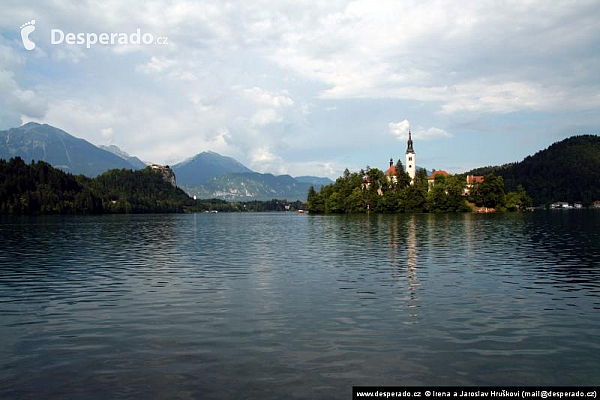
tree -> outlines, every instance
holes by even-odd
[[[363,196],[363,190],[359,187],[355,187],[352,192],[348,197],[345,202],[345,212],[352,214],[362,213],[366,212],[366,202]]]
[[[486,175],[483,182],[478,185],[478,192],[475,197],[476,205],[492,208],[496,208],[503,207],[505,203],[505,199],[504,186],[502,177],[498,177],[491,173]]]
[[[405,188],[410,185],[410,180],[411,182],[410,176],[404,170],[403,165],[400,159],[399,158],[396,164],[396,174],[397,186],[400,190],[401,189]]]
[[[335,192],[331,194],[326,201],[325,206],[326,212],[331,213],[343,213],[344,211],[343,204],[343,200],[342,195],[341,197],[339,193]]]
[[[505,199],[505,205],[506,209],[510,211],[514,211],[521,210],[532,205],[532,200],[525,191],[525,189],[519,184],[516,192],[510,192],[506,194]]]

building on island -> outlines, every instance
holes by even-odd
[[[471,190],[475,185],[480,184],[484,182],[484,176],[478,175],[467,175],[466,179],[467,183],[465,188],[464,191],[464,195],[469,195]]]
[[[416,175],[416,154],[413,147],[413,143],[410,128],[409,130],[409,137],[407,143],[407,147],[405,160],[406,162],[404,166],[405,168],[405,172],[409,175],[410,179],[410,184],[413,185]],[[393,158],[390,158],[389,164],[389,168],[386,170],[385,174],[389,181],[397,184],[397,169],[393,162]]]
[[[467,179],[467,185],[471,185],[471,186],[477,183],[483,183],[484,181],[484,176],[476,175],[467,175],[466,181]]]
[[[428,190],[431,190],[435,183],[435,179],[439,176],[446,177],[450,176],[450,174],[443,170],[439,170],[435,171],[435,169],[430,176],[428,178]]]
[[[394,182],[392,183],[397,183],[397,170],[393,162],[393,158],[390,158],[390,165],[388,169],[385,173],[385,174],[389,181]]]

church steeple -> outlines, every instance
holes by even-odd
[[[415,179],[416,173],[416,155],[413,146],[413,142],[411,132],[409,128],[409,138],[408,138],[406,154],[405,159],[406,160],[405,169],[411,179],[411,184],[413,184]]]
[[[411,132],[409,127],[409,136],[407,144],[408,144],[406,154],[413,153],[414,153],[412,137],[411,136]]]

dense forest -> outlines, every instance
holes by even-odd
[[[161,174],[148,168],[138,171],[133,171],[125,169],[108,171],[92,179],[81,175],[75,176],[52,167],[49,163],[40,161],[27,164],[17,156],[9,161],[0,160],[0,213],[7,214],[80,214],[170,212],[183,212],[185,208],[194,206],[193,200],[180,189],[174,187],[163,179]]]
[[[503,179],[492,174],[487,175],[484,182],[471,188],[469,195],[465,197],[466,179],[464,175],[449,176],[437,175],[430,188],[426,171],[421,168],[416,175],[414,184],[410,185],[410,178],[404,171],[402,163],[397,161],[395,179],[389,179],[381,170],[368,168],[357,173],[351,173],[347,170],[335,183],[322,187],[318,193],[312,186],[308,194],[308,211],[316,214],[345,213],[352,214],[369,212],[388,213],[413,212],[467,212],[472,210],[474,206],[494,208],[500,210],[516,210],[531,206],[531,200],[523,188],[519,187],[515,192],[505,194]]]
[[[0,159],[0,214],[82,214],[192,212],[215,211],[228,212],[251,211],[282,211],[304,209],[302,202],[289,202],[282,200],[239,202],[228,202],[218,199],[194,200],[180,189],[165,181],[161,173],[148,168],[142,170],[134,171],[128,169],[110,170],[94,178],[88,178],[82,175],[75,176],[55,168],[43,161],[27,163],[17,156],[9,161]]]
[[[482,175],[492,172],[502,177],[507,190],[516,190],[519,185],[523,186],[527,192],[532,197],[534,205],[546,205],[558,201],[574,202],[581,201],[584,205],[588,205],[594,201],[600,200],[600,137],[592,134],[572,137],[556,143],[532,156],[528,156],[522,162],[479,168],[469,172],[469,174]]]

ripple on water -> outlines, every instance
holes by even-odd
[[[14,397],[71,393],[76,396],[95,394],[145,397],[166,395],[179,397],[259,395],[277,397],[308,392],[314,397],[346,397],[353,384],[407,385],[590,384],[597,382],[600,356],[597,334],[600,327],[600,234],[597,229],[600,213],[577,212],[489,215],[310,216],[291,214],[249,214],[7,218],[0,220],[0,312],[1,322],[0,395]]]

